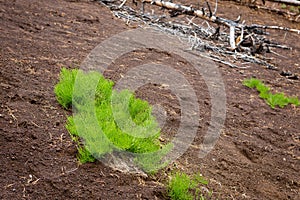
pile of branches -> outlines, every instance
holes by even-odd
[[[150,26],[164,32],[188,39],[192,49],[200,51],[206,51],[209,58],[215,61],[229,66],[235,68],[247,68],[247,64],[252,63],[262,65],[269,69],[276,69],[275,65],[271,63],[269,58],[265,57],[266,53],[275,53],[272,48],[292,49],[289,47],[278,43],[267,38],[268,34],[267,29],[283,30],[300,34],[300,30],[277,26],[270,26],[254,24],[249,25],[245,24],[245,21],[241,21],[240,17],[234,20],[223,18],[216,15],[218,2],[213,10],[207,1],[205,6],[197,9],[190,6],[186,6],[162,0],[134,0],[133,3],[126,0],[121,1],[117,0],[97,0],[109,7],[115,16],[125,20],[128,25],[133,24],[137,24],[140,26]],[[164,14],[157,15],[157,14],[145,12],[145,4],[150,4],[168,10],[168,15]],[[192,16],[187,18],[187,22],[179,22],[175,20],[170,20],[175,18],[180,15]],[[195,18],[200,18],[204,20],[201,24],[193,22]],[[237,61],[241,61],[241,66],[234,64]],[[133,5],[131,8],[128,4]],[[211,26],[212,22],[215,26]],[[134,6],[136,9],[132,8]]]

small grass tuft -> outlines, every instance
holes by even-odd
[[[78,149],[78,153],[77,158],[80,162],[81,163],[83,164],[89,162],[95,162],[95,159],[85,147],[80,146],[76,149]]]
[[[197,174],[192,177],[191,177],[186,174],[182,172],[181,173],[177,172],[175,174],[171,176],[168,187],[168,193],[172,200],[192,200],[196,199],[204,200],[204,197],[200,192],[199,186],[202,184],[203,185],[207,185],[208,181],[203,178],[200,174]]]
[[[281,7],[282,9],[286,9],[287,7],[287,5],[283,3],[282,2]]]
[[[263,83],[261,80],[253,78],[249,79],[247,79],[243,81],[243,85],[244,85],[250,88],[256,88],[256,90],[260,93],[259,96],[266,101],[269,106],[274,109],[276,107],[274,106],[279,106],[280,108],[284,108],[286,105],[291,104],[298,106],[299,104],[299,99],[296,97],[288,97],[283,93],[279,93],[273,94],[270,92],[270,88],[263,84]]]

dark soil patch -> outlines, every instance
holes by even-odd
[[[113,17],[108,9],[95,2],[85,1],[30,1],[20,0],[12,1],[0,0],[0,39],[1,43],[0,64],[0,175],[1,199],[160,199],[166,199],[166,190],[162,183],[167,177],[165,171],[160,172],[158,176],[151,178],[143,178],[138,176],[122,174],[107,167],[99,162],[79,165],[76,158],[76,148],[64,126],[67,115],[72,114],[62,109],[55,99],[53,88],[58,80],[58,75],[62,66],[76,68],[97,44],[114,34],[129,29],[123,22]],[[276,91],[283,91],[288,95],[300,96],[300,80],[292,80],[280,75],[280,71],[289,71],[300,75],[300,50],[299,35],[290,33],[271,31],[274,39],[292,47],[294,50],[275,50],[279,55],[272,55],[274,63],[278,66],[278,70],[268,70],[261,66],[252,65],[248,70],[232,69],[227,66],[218,65],[226,84],[227,100],[227,116],[224,129],[214,150],[203,159],[198,159],[198,147],[207,128],[210,104],[205,85],[202,79],[197,77],[186,62],[175,56],[149,50],[145,50],[126,55],[118,60],[110,69],[119,69],[108,72],[106,76],[116,80],[131,67],[151,60],[174,66],[179,63],[182,71],[188,79],[197,89],[202,120],[198,132],[199,137],[184,155],[169,168],[182,170],[189,173],[200,172],[210,181],[209,188],[214,191],[214,199],[297,199],[300,192],[300,108],[291,106],[281,109],[277,108],[273,110],[252,90],[242,86],[242,80],[255,76],[263,80]],[[280,16],[228,2],[219,2],[219,14],[233,19],[243,12],[243,17],[248,23],[273,24],[296,28],[300,28],[299,23],[293,23]],[[178,103],[169,91],[161,89],[154,85],[148,85],[138,90],[137,95],[154,103],[158,101],[169,110],[167,123],[164,129],[167,136],[171,137],[177,126],[180,115]],[[191,1],[181,1],[189,4]]]

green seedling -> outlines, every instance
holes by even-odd
[[[276,93],[274,94],[270,92],[270,88],[268,86],[264,85],[262,81],[258,79],[252,78],[251,79],[247,79],[243,81],[243,85],[244,85],[250,88],[254,88],[259,92],[259,96],[266,101],[269,106],[274,109],[277,106],[281,107],[279,108],[284,108],[286,105],[291,104],[298,106],[299,104],[299,99],[296,97],[288,97],[283,93]]]
[[[192,177],[191,177],[184,173],[178,173],[178,172],[171,176],[168,186],[168,193],[172,200],[193,200],[197,199],[204,200],[204,196],[201,193],[199,187],[201,185],[207,185],[208,181],[203,178],[200,174],[197,174]]]
[[[159,163],[164,155],[171,150],[172,146],[171,144],[165,146],[161,145],[159,140],[160,134],[160,129],[156,120],[152,115],[152,109],[148,102],[142,100],[135,97],[133,93],[127,90],[117,92],[113,90],[113,82],[104,78],[99,72],[90,72],[86,73],[80,70],[68,70],[63,68],[61,72],[59,83],[55,87],[55,92],[58,102],[66,109],[73,107],[73,116],[68,117],[66,127],[70,134],[72,139],[77,143],[79,156],[78,157],[79,161],[83,163],[88,162],[93,162],[96,158],[100,158],[113,151],[127,151],[133,153],[144,155],[146,156],[137,156],[135,160],[145,171],[151,171],[155,165],[161,165],[166,163]]]

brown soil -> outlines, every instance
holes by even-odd
[[[120,73],[129,67],[159,58],[161,62],[173,64],[180,62],[183,72],[197,89],[200,109],[203,115],[199,130],[199,138],[195,139],[194,144],[185,154],[170,167],[162,171],[157,176],[145,178],[121,173],[105,166],[99,162],[79,165],[76,158],[76,147],[64,126],[69,111],[65,111],[56,101],[53,89],[58,80],[58,76],[62,66],[76,68],[96,45],[107,38],[122,31],[129,29],[121,20],[115,19],[107,8],[95,2],[86,1],[40,0],[27,1],[23,0],[0,0],[0,38],[1,42],[0,67],[0,148],[0,178],[0,199],[167,199],[165,185],[168,170],[179,169],[188,173],[200,172],[210,181],[208,188],[213,191],[213,199],[299,199],[300,187],[300,107],[288,106],[283,109],[272,109],[253,91],[241,85],[243,79],[255,76],[263,80],[276,91],[283,91],[287,94],[300,97],[300,80],[291,80],[280,75],[281,70],[287,70],[300,75],[300,50],[299,35],[289,33],[270,31],[274,39],[294,48],[291,50],[275,50],[284,57],[272,54],[273,62],[278,66],[278,70],[270,70],[254,65],[247,69],[232,69],[227,66],[218,65],[226,84],[227,100],[227,116],[224,129],[214,150],[203,159],[198,158],[196,146],[201,143],[201,135],[207,128],[209,112],[209,98],[204,82],[190,71],[188,63],[175,56],[151,50],[146,50],[126,55],[117,61],[112,69],[122,63],[124,68],[105,74],[114,80],[118,79]],[[262,11],[250,9],[231,2],[220,2],[219,7],[219,15],[235,19],[241,12],[248,23],[257,23],[300,28],[300,24],[291,22],[283,17]],[[169,91],[160,90],[151,84],[142,88],[137,95],[154,103],[158,101],[169,110],[167,123],[164,130],[176,131],[180,113],[178,102],[170,99]],[[180,1],[190,5],[189,1]]]

